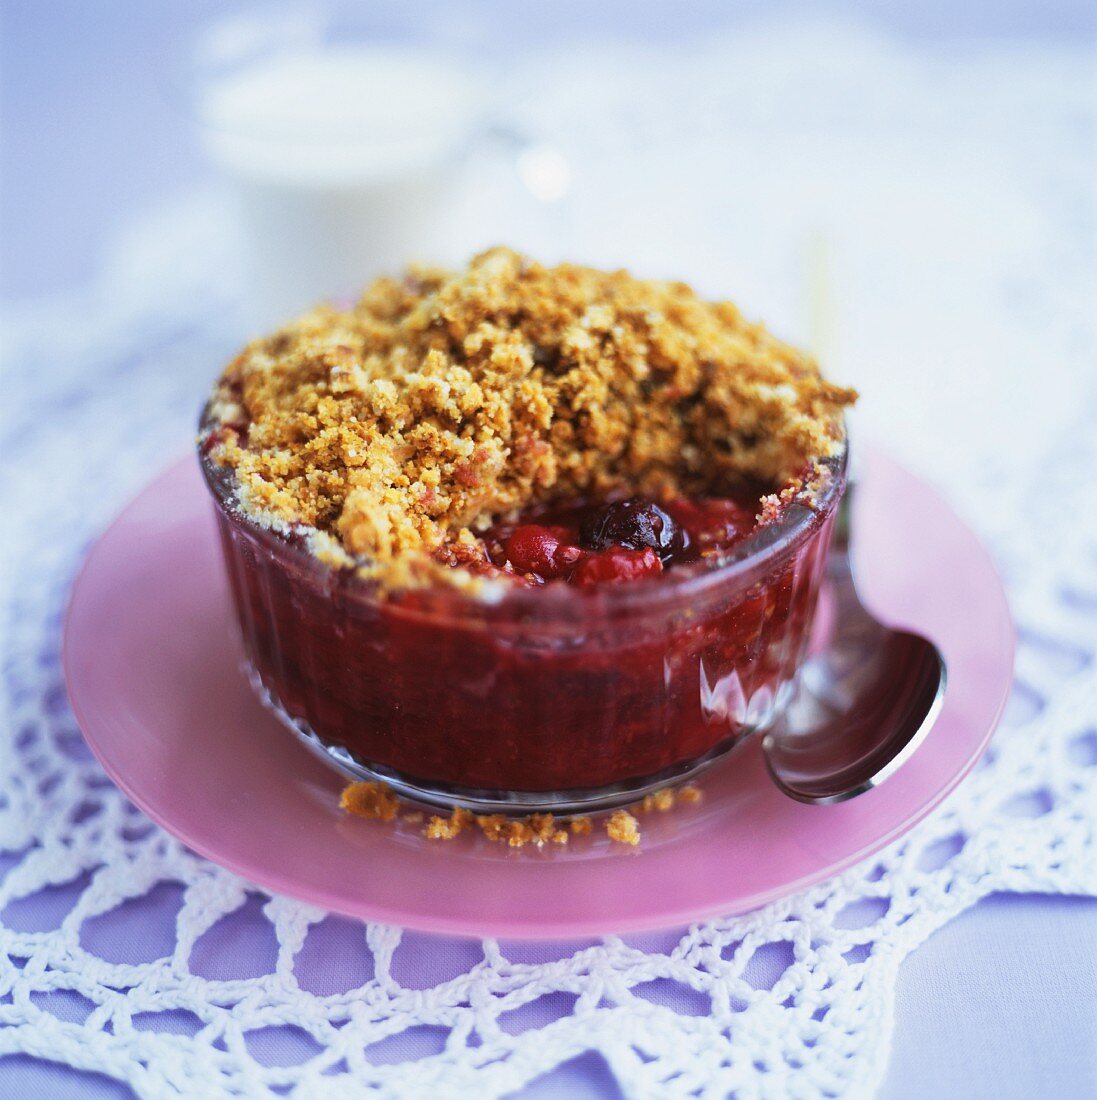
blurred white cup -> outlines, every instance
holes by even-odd
[[[555,200],[568,188],[568,165],[553,149],[528,143],[493,115],[489,67],[453,41],[442,41],[414,27],[368,23],[369,5],[259,12],[218,22],[201,38],[195,58],[193,101],[205,149],[230,184],[238,204],[252,286],[248,321],[259,327],[279,322],[323,298],[353,293],[375,274],[397,271],[412,259],[452,262],[448,222],[468,154],[489,139],[502,140],[528,189],[539,199]]]

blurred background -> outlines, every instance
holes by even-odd
[[[210,179],[196,136],[170,100],[168,78],[205,27],[230,11],[285,12],[286,5],[227,4],[222,0],[6,0],[0,7],[0,67],[6,168],[0,200],[0,230],[6,243],[0,285],[3,294],[18,297],[66,288],[92,276],[111,236],[134,212]],[[1089,48],[1091,60],[1097,31],[1097,6],[1087,0],[967,0],[816,0],[702,0],[674,5],[655,2],[559,0],[548,6],[527,0],[419,0],[410,4],[366,4],[435,27],[456,25],[485,38],[503,57],[513,51],[525,56],[573,42],[609,41],[663,56],[679,54],[723,31],[752,35],[769,26],[769,37],[781,37],[773,24],[858,25],[870,34],[901,41],[947,59],[993,42],[1023,46],[1070,43]]]
[[[1021,434],[1035,448],[1054,436],[1057,412],[1093,389],[1076,348],[1093,333],[1069,318],[1094,302],[1093,111],[1097,6],[1085,0],[979,2],[830,0],[717,3],[452,3],[312,5],[11,0],[2,7],[3,170],[0,289],[9,305],[90,292],[108,309],[213,298],[202,320],[229,346],[320,297],[350,293],[370,276],[412,260],[457,262],[490,243],[511,243],[547,260],[570,258],[690,281],[708,295],[732,298],[784,336],[814,345],[829,373],[865,394],[856,417],[930,475],[945,481],[963,458],[945,444],[970,432],[974,414],[1003,444],[961,449],[980,470]],[[928,434],[942,442],[940,462],[925,453]],[[196,387],[219,364],[194,363]]]
[[[22,297],[70,287],[93,276],[111,235],[138,210],[209,181],[210,173],[194,134],[166,95],[167,77],[203,27],[233,10],[264,10],[264,5],[227,4],[220,0],[35,0],[5,0],[0,35],[4,154],[6,166],[0,193],[0,225],[5,243],[0,288],[5,296]],[[458,24],[490,40],[497,53],[533,53],[576,40],[595,46],[606,41],[651,51],[658,59],[711,41],[712,34],[728,30],[748,35],[773,22],[857,23],[870,33],[911,43],[946,59],[988,43],[1088,45],[1091,60],[1097,31],[1097,7],[1087,0],[967,0],[817,0],[701,0],[681,4],[612,0],[594,4],[578,0],[559,0],[550,4],[502,0],[422,0],[406,5],[387,3],[388,12],[411,11],[427,25]],[[282,12],[286,5],[266,4],[267,11]]]

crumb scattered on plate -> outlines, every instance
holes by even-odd
[[[534,814],[521,818],[509,817],[503,814],[477,815],[466,809],[456,808],[448,816],[431,815],[421,832],[429,840],[452,840],[468,829],[477,828],[488,841],[519,849],[530,843],[539,848],[548,844],[567,845],[570,836],[589,836],[593,830],[593,819],[584,815],[560,819],[549,813]],[[400,809],[399,799],[385,783],[370,781],[352,783],[342,791],[340,807],[351,815],[388,822],[395,819]],[[638,813],[667,812],[680,802],[692,804],[702,799],[701,791],[691,784],[675,790],[670,787],[648,795],[632,808]],[[630,846],[637,846],[642,838],[638,819],[626,809],[617,809],[605,821],[605,833],[612,841]],[[408,824],[422,824],[425,816],[421,811],[412,811],[400,815],[400,820]]]
[[[647,813],[654,811],[665,812],[672,810],[678,802],[690,804],[698,802],[701,797],[701,791],[693,785],[686,785],[677,789],[668,787],[645,796],[638,805],[633,808],[638,812]]]
[[[370,781],[353,783],[347,786],[341,794],[340,805],[342,809],[356,816],[381,820],[387,822],[394,819],[399,809],[399,801],[396,796],[386,784]]]
[[[606,824],[606,832],[611,840],[634,847],[639,844],[641,837],[638,820],[626,810],[618,809],[611,816]]]

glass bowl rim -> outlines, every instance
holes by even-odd
[[[640,614],[671,610],[734,586],[745,587],[762,578],[809,539],[813,532],[836,510],[845,489],[849,466],[849,440],[843,419],[841,448],[834,456],[814,460],[830,473],[826,483],[812,502],[806,504],[804,490],[783,507],[780,517],[738,544],[718,563],[682,567],[657,580],[579,589],[563,583],[532,587],[490,581],[472,590],[440,584],[414,588],[417,613],[432,612],[448,618],[462,615],[480,617],[497,610],[540,620],[590,618],[592,612],[609,615]],[[221,515],[255,540],[276,548],[278,553],[348,595],[376,604],[383,602],[376,583],[361,577],[351,568],[336,566],[320,560],[303,543],[289,539],[284,531],[264,525],[242,511],[237,498],[235,470],[213,463],[199,441],[198,456],[203,477]],[[207,425],[208,405],[201,416],[202,428]]]

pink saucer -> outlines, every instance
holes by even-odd
[[[890,622],[923,631],[941,646],[949,666],[949,688],[938,724],[907,764],[881,787],[839,806],[802,806],[779,793],[766,776],[757,738],[736,751],[734,767],[717,766],[702,778],[703,802],[642,818],[644,838],[639,850],[612,844],[599,833],[563,848],[508,850],[469,833],[452,842],[427,842],[413,825],[388,826],[344,815],[337,806],[344,779],[314,757],[260,706],[239,668],[241,657],[209,501],[194,459],[183,460],[151,483],[95,545],[74,587],[65,628],[64,661],[71,702],[85,737],[111,777],[135,804],[194,850],[266,888],[353,916],[434,932],[511,937],[562,937],[669,927],[748,910],[833,875],[902,835],[944,798],[976,762],[998,721],[1012,678],[1013,632],[1002,587],[986,552],[935,493],[886,457],[873,452],[859,489],[856,523],[859,575],[867,602]]]

